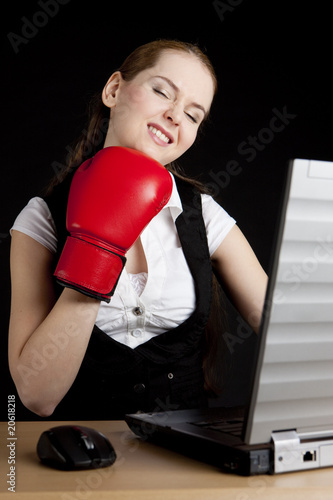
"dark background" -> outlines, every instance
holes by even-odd
[[[196,43],[206,50],[216,68],[220,87],[211,115],[211,120],[197,145],[179,161],[186,171],[211,185],[218,201],[235,218],[253,247],[264,268],[268,270],[275,225],[282,189],[287,159],[295,157],[333,160],[332,127],[332,65],[331,13],[328,2],[229,0],[219,2],[205,1],[130,2],[62,0],[61,4],[52,0],[3,3],[2,49],[1,178],[1,219],[0,232],[1,274],[1,370],[0,419],[7,420],[7,395],[15,393],[7,365],[7,338],[10,300],[9,264],[10,228],[16,216],[32,196],[39,195],[42,189],[64,162],[70,144],[86,126],[85,111],[91,95],[102,88],[110,75],[135,47],[157,38],[175,38]],[[223,402],[238,403],[244,397],[248,370],[251,364],[253,335],[227,349],[232,366]],[[284,111],[289,117],[282,131],[276,132],[267,129],[273,116]],[[249,136],[261,138],[251,155],[248,149]],[[227,168],[231,161],[237,162],[237,174],[227,176]],[[236,336],[238,324],[231,321],[230,334]],[[17,418],[29,418],[19,406]]]

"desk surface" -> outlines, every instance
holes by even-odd
[[[116,499],[127,500],[199,500],[307,500],[331,500],[333,496],[333,468],[273,476],[241,477],[224,473],[215,467],[189,458],[140,440],[135,437],[123,421],[75,422],[92,427],[102,432],[109,438],[117,453],[117,460],[113,466],[103,469],[83,471],[57,471],[40,464],[36,452],[36,445],[41,432],[53,426],[63,424],[65,422],[17,422],[15,432],[15,493],[18,500],[111,500]],[[14,499],[13,493],[7,490],[8,486],[6,476],[9,472],[8,426],[6,422],[0,422],[0,456],[1,460],[0,491],[1,500]]]

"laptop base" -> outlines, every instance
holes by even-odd
[[[224,433],[221,426],[220,431],[200,424],[210,419],[213,424],[219,419],[227,419],[227,427],[233,420],[237,423],[242,418],[243,410],[230,408],[212,408],[199,410],[180,410],[168,412],[137,414],[129,414],[125,416],[125,420],[132,431],[141,439],[166,448],[189,457],[215,466],[226,472],[234,473],[238,475],[247,476],[270,473],[274,472],[273,446],[271,444],[255,445],[249,446],[244,443],[240,435],[229,434],[228,428]],[[220,435],[221,441],[216,440]]]

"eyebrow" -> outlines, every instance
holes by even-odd
[[[159,78],[164,80],[165,81],[177,92],[180,90],[173,81],[168,78],[163,76],[157,75],[156,78]],[[206,112],[205,108],[201,105],[195,102],[193,102],[192,101],[191,106],[197,107],[195,108],[202,110],[204,114],[205,117],[207,112]]]

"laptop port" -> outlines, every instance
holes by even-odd
[[[312,461],[316,461],[316,451],[305,451],[307,452],[303,453],[303,461],[305,462]]]

